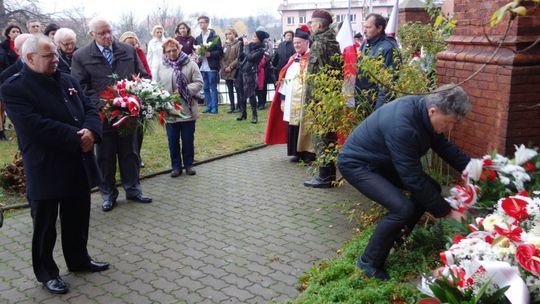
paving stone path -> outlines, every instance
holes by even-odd
[[[61,275],[70,286],[70,293],[60,296],[51,295],[35,280],[31,266],[31,221],[28,208],[10,213],[0,231],[0,303],[258,303],[283,302],[297,295],[297,277],[322,259],[334,256],[337,249],[351,237],[353,227],[338,207],[341,203],[364,199],[350,186],[326,190],[305,188],[301,182],[309,176],[304,169],[288,162],[284,146],[270,146],[264,148],[196,166],[197,175],[171,179],[167,174],[143,180],[142,185],[145,193],[153,197],[154,203],[147,205],[122,201],[112,212],[105,213],[100,210],[101,200],[97,194],[93,194],[89,246],[90,254],[98,260],[111,262],[112,268],[106,272],[89,274],[69,273],[64,263],[59,241],[55,249],[55,258],[61,270]]]

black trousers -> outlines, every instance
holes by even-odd
[[[59,276],[59,270],[53,258],[53,251],[55,244],[57,235],[56,228],[56,221],[60,211],[62,251],[68,268],[76,268],[86,265],[90,259],[87,249],[88,233],[90,210],[90,193],[87,189],[83,194],[52,200],[29,200],[33,222],[32,255],[32,261],[34,272],[38,281],[45,282]]]
[[[139,146],[139,135],[138,130],[134,130],[132,134],[120,135],[118,130],[108,130],[103,132],[102,142],[98,144],[96,150],[98,164],[103,176],[103,181],[99,186],[103,200],[110,200],[115,201],[118,196],[118,191],[116,187],[116,177],[117,159],[120,172],[121,182],[127,197],[135,197],[142,193],[140,185],[139,175],[140,169]]]
[[[339,169],[343,176],[350,184],[367,197],[386,208],[388,212],[379,223],[371,237],[363,255],[365,261],[378,268],[382,268],[387,257],[395,241],[397,241],[404,232],[411,231],[425,211],[424,206],[416,202],[415,198],[405,196],[402,190],[404,188],[396,171],[392,168],[383,169],[381,168],[374,168],[369,165],[362,165],[339,162]],[[440,185],[433,178],[428,177],[430,182],[440,191]]]
[[[267,99],[267,84],[264,84],[262,90],[257,90],[256,93],[258,101],[258,107],[265,107]]]
[[[224,82],[226,82],[228,94],[230,102],[230,110],[233,111],[236,109],[235,104],[235,93],[234,95],[235,87],[235,81],[231,79],[228,79]],[[237,94],[236,95],[238,96],[237,100],[239,103],[240,98],[239,94],[240,94],[238,90],[236,90]]]

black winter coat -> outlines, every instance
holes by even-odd
[[[102,129],[102,123],[99,117],[97,108],[93,104],[85,95],[78,82],[71,76],[58,71],[52,76],[37,73],[24,66],[21,72],[5,81],[0,91],[1,96],[6,105],[7,112],[17,131],[19,147],[22,153],[26,179],[27,195],[30,200],[45,200],[62,198],[67,196],[80,195],[99,183],[101,178],[93,152],[82,153],[80,146],[80,137],[76,132],[84,128],[92,130],[98,143],[101,139]]]
[[[252,42],[248,44],[248,46],[244,48],[244,54],[242,54],[240,58],[241,60],[240,71],[242,75],[243,79],[244,92],[244,98],[248,98],[254,95],[256,91],[258,84],[258,80],[257,76],[258,70],[258,66],[260,61],[263,57],[265,52],[264,44],[262,43],[256,44]]]
[[[209,66],[212,71],[220,71],[220,63],[223,52],[222,43],[220,37],[216,35],[214,30],[209,29],[210,33],[207,39],[207,43],[209,43],[215,39],[217,39],[216,43],[213,47],[207,50],[212,54],[207,58]],[[202,45],[203,41],[202,34],[201,34],[196,37],[196,45]]]
[[[16,62],[18,55],[11,49],[10,44],[10,39],[5,39],[4,41],[0,43],[0,72],[4,71],[7,68]]]
[[[275,68],[276,66],[277,72],[278,73],[279,73],[283,67],[287,64],[289,59],[295,52],[292,41],[290,42],[286,41],[282,41],[279,45],[275,54],[274,53],[273,64]]]
[[[427,153],[430,148],[440,156],[455,169],[461,173],[471,159],[461,149],[446,139],[444,135],[435,133],[429,118],[425,101],[422,96],[406,96],[397,99],[383,106],[374,112],[357,127],[347,139],[338,157],[339,166],[354,167],[368,166],[374,169],[380,168],[384,171],[395,170],[399,176],[406,190],[410,191],[414,198],[436,217],[445,216],[450,211],[450,207],[434,186],[429,182],[426,174],[423,170],[420,158]]]
[[[361,54],[364,56],[373,57],[375,58],[381,56],[384,58],[384,67],[387,68],[391,67],[397,69],[401,60],[400,57],[395,58],[394,50],[399,49],[396,40],[390,37],[388,37],[384,34],[371,40],[366,40],[361,46]],[[384,87],[380,87],[374,82],[370,82],[368,77],[363,75],[360,69],[357,74],[361,76],[356,78],[356,89],[361,93],[370,90],[376,90],[376,100],[367,100],[376,108],[378,108],[392,99],[390,92]],[[360,62],[362,57],[359,58]]]
[[[21,71],[24,65],[22,61],[19,58],[16,62],[0,73],[0,84],[1,84],[15,74]]]

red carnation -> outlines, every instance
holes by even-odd
[[[456,235],[453,239],[453,243],[456,244],[457,244],[463,239],[465,239],[465,236],[461,235]]]
[[[522,267],[529,271],[533,273],[540,274],[540,250],[532,244],[522,244],[517,247],[515,256],[518,261]]]
[[[485,167],[493,165],[493,161],[490,159],[484,159],[483,162],[483,167]]]
[[[537,170],[536,166],[532,163],[531,162],[527,162],[522,165],[527,171],[532,172],[536,172]]]
[[[490,170],[486,170],[484,171],[483,171],[480,177],[480,180],[484,181],[489,180],[493,181],[496,180],[497,176],[495,171]]]
[[[520,222],[527,219],[529,216],[526,210],[527,205],[527,201],[517,198],[514,197],[504,198],[501,205],[504,211],[510,216],[514,218],[518,221]]]

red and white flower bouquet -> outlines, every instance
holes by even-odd
[[[159,86],[158,84],[147,79],[142,79],[134,76],[132,80],[123,79],[118,81],[100,93],[100,96],[102,104],[100,113],[102,120],[107,120],[115,128],[119,128],[121,133],[128,133],[134,130],[138,126],[144,125],[147,121],[154,120],[159,118],[159,122],[163,125],[165,116],[169,115],[187,118],[189,115],[183,114],[181,105],[182,101],[178,94],[171,94]]]
[[[504,294],[509,303],[540,303],[540,198],[538,169],[540,165],[537,150],[517,145],[514,159],[509,159],[496,153],[471,161],[464,172],[463,185],[458,185],[451,189],[450,194],[446,199],[453,208],[462,212],[467,212],[474,208],[479,215],[467,226],[470,230],[470,234],[453,236],[454,244],[440,254],[444,267],[438,270],[434,278],[424,278],[420,289],[430,295],[429,285],[439,284],[436,278],[444,277],[446,282],[451,282],[465,294],[472,295],[488,296],[505,287]],[[494,195],[500,195],[494,200]]]

